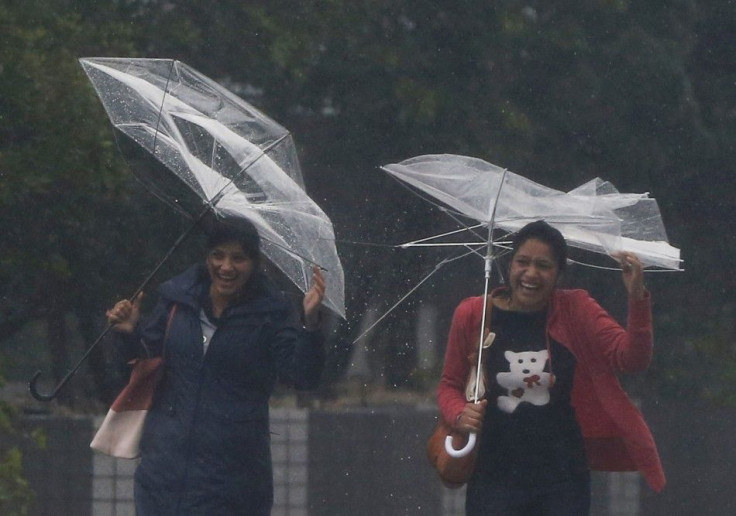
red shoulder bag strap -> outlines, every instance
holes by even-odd
[[[165,353],[166,344],[168,340],[171,326],[177,309],[177,303],[173,303],[170,310],[169,314],[162,344],[162,358]]]

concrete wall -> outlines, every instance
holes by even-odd
[[[24,446],[23,461],[24,473],[37,495],[31,509],[32,516],[60,516],[64,515],[85,516],[91,515],[91,492],[92,488],[91,457],[89,446],[92,424],[90,418],[80,418],[29,416],[23,420],[23,429],[28,432],[41,428],[46,436],[46,446],[43,450],[31,445]]]
[[[275,501],[273,516],[328,516],[395,515],[458,516],[463,515],[464,491],[444,489],[426,462],[424,445],[434,426],[434,411],[406,406],[376,408],[354,408],[332,411],[285,409],[272,409],[272,452],[274,463]],[[669,480],[668,486],[662,494],[654,495],[636,473],[594,474],[592,515],[597,516],[619,516],[688,514],[711,515],[736,514],[736,490],[732,489],[736,451],[730,436],[736,425],[736,410],[710,410],[683,404],[651,407],[645,414],[655,434]],[[89,418],[27,417],[26,428],[42,427],[49,438],[46,450],[27,449],[24,456],[26,474],[37,494],[31,515],[116,516],[133,515],[132,496],[134,461],[116,460],[91,452],[88,446],[96,422]]]
[[[406,407],[385,409],[352,409],[337,413],[315,412],[310,416],[310,474],[309,481],[310,503],[310,516],[329,516],[340,514],[355,516],[368,516],[412,514],[442,515],[442,494],[433,472],[428,466],[424,449],[426,440],[434,425],[434,413],[426,411],[416,411]]]

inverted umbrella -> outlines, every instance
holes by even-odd
[[[325,307],[345,318],[343,270],[336,250],[333,226],[329,218],[306,193],[293,139],[286,129],[245,101],[184,63],[169,59],[85,58],[79,60],[96,91],[116,131],[121,147],[140,160],[141,151],[161,166],[133,166],[132,171],[151,192],[194,221],[192,228],[208,213],[229,220],[243,218],[253,223],[259,232],[263,255],[303,292],[308,291],[313,265],[322,268],[326,278]],[[39,395],[35,388],[38,372],[31,381],[31,393],[39,400],[53,399],[59,388],[50,396]],[[60,388],[78,368],[80,364],[61,382]],[[87,357],[102,335],[81,359]]]
[[[622,251],[633,251],[646,267],[668,270],[681,270],[680,251],[669,244],[656,200],[645,194],[620,194],[612,184],[597,178],[569,192],[564,192],[544,186],[497,166],[476,158],[454,155],[425,155],[381,167],[389,174],[439,201],[458,215],[473,220],[474,224],[465,228],[477,238],[477,229],[487,229],[486,238],[456,244],[475,250],[484,248],[485,272],[484,302],[481,329],[485,327],[486,303],[495,247],[505,245],[494,240],[494,230],[498,228],[508,233],[516,232],[529,222],[542,219],[560,231],[570,246],[607,255]],[[484,347],[484,336],[482,330],[480,334],[473,401],[478,402],[482,371],[481,360]],[[453,450],[451,436],[446,439],[446,450],[452,456],[464,456],[472,450],[476,435],[470,434],[468,444],[461,450]],[[419,245],[438,245],[444,234],[403,245],[407,247]]]
[[[296,151],[290,132],[249,104],[215,82],[179,61],[164,59],[93,58],[80,60],[115,128],[150,153],[168,169],[169,173],[152,175],[143,170],[133,170],[157,195],[187,216],[196,217],[204,204],[223,218],[244,217],[256,226],[263,241],[263,254],[305,293],[308,288],[312,264],[324,268],[327,282],[325,305],[344,318],[344,277],[334,242],[334,231],[329,218],[305,192]],[[179,183],[187,188],[172,188],[172,183]]]
[[[656,200],[646,194],[620,194],[611,183],[597,178],[567,193],[544,186],[505,169],[476,158],[454,155],[425,155],[382,167],[386,172],[428,194],[465,216],[491,229],[499,228],[513,233],[529,222],[542,219],[562,232],[569,246],[609,255],[623,250],[635,252],[645,266],[676,270],[681,267],[680,251],[669,244]]]

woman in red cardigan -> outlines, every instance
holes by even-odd
[[[646,370],[650,362],[653,348],[650,296],[643,284],[643,265],[633,253],[623,252],[618,255],[628,296],[628,323],[625,330],[583,290],[558,290],[555,285],[567,262],[566,242],[560,232],[541,220],[524,226],[514,237],[508,286],[491,292],[491,327],[496,336],[491,346],[484,350],[485,399],[478,403],[468,400],[465,393],[471,366],[468,357],[477,352],[483,305],[483,296],[464,299],[456,309],[450,331],[441,381],[438,388],[438,403],[443,417],[462,433],[477,433],[479,440],[475,470],[467,485],[466,515],[588,515],[590,504],[590,469],[613,471],[640,470],[653,489],[659,492],[666,482],[653,438],[643,418],[619,384],[616,374]]]

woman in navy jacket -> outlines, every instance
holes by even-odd
[[[325,359],[322,337],[318,330],[318,311],[326,286],[318,268],[313,269],[313,285],[303,298],[304,320],[300,321],[295,309],[259,270],[259,237],[250,223],[236,227],[220,222],[210,233],[205,264],[196,265],[163,284],[159,290],[160,297],[148,321],[139,325],[140,302],[119,301],[106,315],[121,337],[119,347],[127,358],[164,355],[165,372],[148,416],[141,442],[141,461],[135,475],[135,500],[137,515],[269,515],[274,498],[270,450],[268,402],[277,380],[301,390],[317,387]]]

